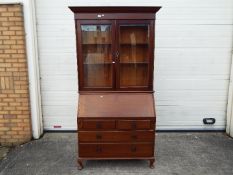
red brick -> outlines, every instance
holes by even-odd
[[[15,115],[10,114],[6,114],[4,115],[3,115],[5,119],[16,119],[18,117]]]

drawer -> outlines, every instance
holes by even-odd
[[[149,143],[144,143],[142,144],[79,144],[79,157],[87,157],[106,158],[120,158],[131,157],[129,158],[136,157],[153,157],[154,155],[154,145]]]
[[[80,130],[100,130],[111,129],[115,129],[116,127],[116,125],[115,120],[82,120],[78,122],[79,131]]]
[[[151,126],[151,120],[118,120],[117,123],[117,128],[121,130],[141,130],[152,129]]]
[[[128,131],[98,131],[100,132],[92,131],[79,131],[78,136],[79,143],[80,142],[154,142],[155,135],[154,131],[134,131],[136,132]]]

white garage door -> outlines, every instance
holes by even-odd
[[[75,29],[73,15],[68,6],[92,5],[107,6],[121,5],[162,6],[162,8],[157,15],[156,26],[155,71],[155,93],[157,116],[157,129],[221,129],[225,129],[226,117],[226,109],[231,58],[233,22],[233,0],[171,0],[173,1],[161,0],[156,1],[146,0],[142,1],[136,0],[118,0],[112,1],[94,0],[38,0],[36,3],[40,66],[44,128],[47,130],[76,130],[76,121],[78,97],[78,83],[77,78]],[[215,125],[211,126],[203,125],[202,119],[206,117],[212,117],[216,119]]]

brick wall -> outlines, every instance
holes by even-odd
[[[27,62],[25,50],[25,38],[22,6],[19,4],[11,5],[0,5],[0,145],[13,145],[23,143],[29,141],[31,138],[30,105],[29,100],[28,79]]]

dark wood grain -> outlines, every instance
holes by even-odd
[[[100,93],[96,94],[80,94],[79,99],[79,111],[78,116],[79,118],[88,117],[108,117],[106,118],[113,117],[155,117],[154,106],[154,99],[153,94],[145,93],[105,93],[107,94],[101,93],[103,94]]]
[[[153,13],[149,13],[145,14],[141,13],[117,13],[119,14],[113,13],[104,13],[101,12],[97,13],[81,13],[75,14],[75,19],[78,20],[91,20],[95,19],[99,20],[101,19],[106,20],[106,19],[110,20],[115,19],[119,20],[122,19],[129,19],[133,20],[138,19],[145,19],[143,20],[149,19],[154,20],[155,18],[155,14]],[[101,15],[101,17],[98,16]],[[105,16],[102,16],[103,15]]]
[[[116,157],[114,158],[121,157],[152,157],[154,154],[153,144],[147,143],[130,144],[114,143],[109,143],[103,144],[105,143],[99,144],[81,144],[80,142],[79,147],[79,156],[82,157],[110,157],[108,158]]]
[[[76,20],[78,61],[79,91],[84,91],[153,91],[153,82],[154,38],[154,20],[147,20],[149,19],[141,20],[108,20],[104,19],[100,20],[94,20],[91,17],[91,20]],[[111,25],[111,38],[108,37],[108,45],[104,45],[104,48],[108,48],[108,53],[105,49],[105,54],[99,55],[99,51],[95,55],[90,53],[100,47],[100,45],[97,40],[102,36],[98,36],[98,32],[89,32],[97,35],[97,39],[88,37],[88,39],[86,38],[81,29],[82,25],[93,25],[97,26],[104,25]],[[133,31],[138,44],[136,45],[130,42],[129,38],[132,34]],[[120,26],[124,26],[129,24],[129,27],[135,24],[135,28],[130,30],[126,28],[125,30],[120,30]],[[92,60],[106,60],[105,64],[90,64]],[[144,31],[136,26],[144,25],[148,26],[148,30]],[[87,54],[92,55],[88,62],[86,63]],[[134,54],[131,56],[132,50]],[[149,39],[144,37],[149,36]],[[133,62],[129,60],[135,60]]]
[[[151,123],[150,125],[151,121],[149,120],[118,120],[117,123],[117,128],[120,130],[147,130],[152,129],[151,127]]]
[[[92,142],[119,142],[125,143],[130,142],[149,142],[153,143],[154,141],[155,134],[154,131],[79,131],[78,137],[79,143]]]
[[[156,123],[155,103],[153,93],[154,45],[155,14],[161,7],[157,6],[153,7],[145,7],[141,6],[133,7],[108,7],[104,6],[98,7],[69,7],[74,13],[76,33],[76,40],[79,89],[79,100],[77,121],[78,129],[78,156],[77,160],[78,168],[83,169],[83,160],[120,159],[148,159],[150,168],[154,168],[155,131]],[[87,29],[85,25],[90,25]]]
[[[78,123],[79,130],[105,130],[114,129],[116,128],[116,124],[115,120],[99,120],[101,119],[96,120],[92,120],[88,119],[90,120],[83,120]]]
[[[116,16],[119,13],[155,13],[162,7],[158,6],[113,6],[115,7],[107,6],[70,6],[69,8],[75,13],[115,13]]]

